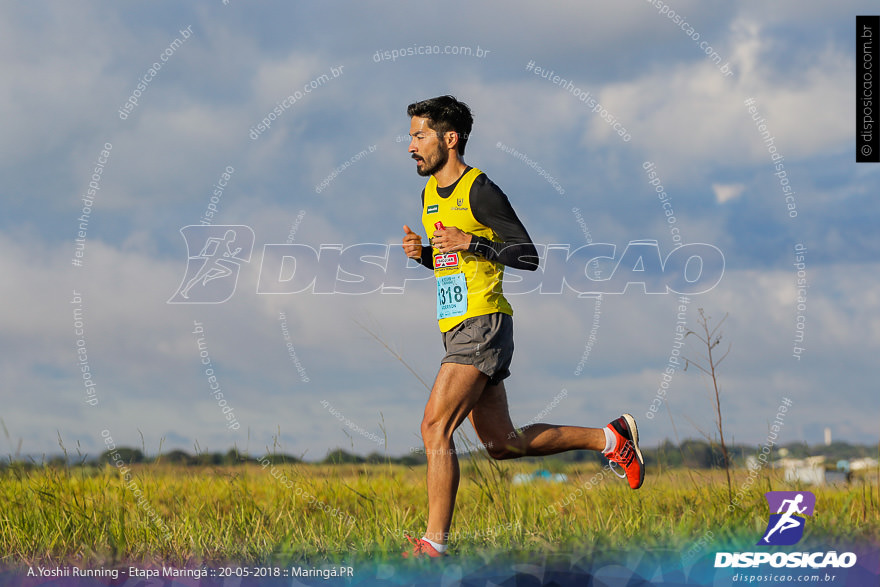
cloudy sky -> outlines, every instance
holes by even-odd
[[[601,277],[608,277],[630,241],[657,241],[653,259],[666,258],[679,244],[710,243],[724,255],[723,276],[710,291],[688,298],[685,326],[696,330],[699,307],[716,323],[727,313],[720,350],[731,349],[719,370],[727,440],[763,444],[783,397],[791,400],[779,441],[821,442],[826,426],[837,440],[877,443],[880,396],[869,370],[880,350],[878,165],[854,163],[854,15],[877,10],[869,2],[629,2],[298,3],[219,1],[193,3],[4,3],[0,23],[2,155],[0,362],[4,454],[56,454],[59,435],[69,451],[101,452],[104,437],[147,450],[227,450],[234,445],[258,455],[270,447],[318,460],[335,447],[402,454],[421,446],[417,432],[428,389],[442,355],[429,271],[405,270],[399,244],[403,224],[420,225],[420,178],[407,154],[407,103],[451,92],[471,106],[476,121],[465,159],[503,187],[536,243],[581,247],[591,242],[616,245],[616,259],[602,264]],[[569,287],[513,295],[517,349],[507,386],[514,423],[535,419],[600,427],[626,410],[637,417],[645,444],[714,434],[714,413],[707,382],[695,369],[673,372],[656,416],[650,412],[673,349],[680,302],[676,293],[649,294],[637,283],[620,293],[581,297]],[[254,244],[224,264],[233,274],[211,285],[235,288],[224,303],[172,303],[208,233],[199,228],[187,244],[180,228],[199,224],[213,207],[212,225],[233,225],[241,239],[252,229]],[[289,262],[273,272],[268,246],[291,243],[323,252],[319,281],[333,285],[334,245],[382,254],[351,265],[365,277],[363,295],[288,291],[315,264]],[[614,282],[672,283],[681,275],[661,274],[648,254],[641,274],[621,264]],[[191,300],[222,296],[196,282]],[[379,287],[413,276],[401,294]],[[682,354],[699,358],[700,348],[690,336]],[[798,302],[798,246],[806,288]]]

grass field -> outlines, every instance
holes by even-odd
[[[248,465],[221,468],[148,465],[123,470],[116,467],[45,467],[28,470],[13,465],[0,472],[0,567],[15,568],[37,563],[103,565],[161,562],[177,565],[236,563],[272,564],[276,563],[396,559],[407,544],[403,532],[423,532],[426,519],[425,468],[394,465],[271,465]],[[537,470],[537,464],[517,462],[496,463],[480,457],[462,463],[462,480],[452,532],[453,553],[468,557],[490,557],[501,552],[544,552],[663,548],[696,554],[711,546],[753,546],[768,522],[764,491],[796,488],[782,483],[775,472],[763,472],[743,500],[743,507],[728,511],[724,472],[694,470],[650,470],[642,489],[636,491],[595,464],[557,467],[569,477],[566,483],[512,484],[513,474]],[[822,537],[824,544],[880,543],[880,493],[876,484],[859,480],[847,487],[810,488],[817,496],[817,507],[806,536]],[[738,488],[746,477],[740,470],[733,481]]]

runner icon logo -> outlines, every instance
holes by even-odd
[[[250,261],[255,239],[254,231],[249,227],[242,225],[190,225],[179,229],[186,243],[188,259],[185,274],[177,291],[167,303],[172,304],[199,303],[221,303],[231,298],[235,290],[241,265]]]
[[[757,545],[793,545],[800,541],[803,536],[806,518],[802,516],[812,516],[814,511],[816,498],[813,493],[806,491],[771,491],[764,494],[769,506],[770,514],[767,528]]]

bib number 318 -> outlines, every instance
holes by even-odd
[[[465,314],[467,310],[467,286],[464,274],[460,273],[437,277],[437,314],[438,320],[441,319]]]

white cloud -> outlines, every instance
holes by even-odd
[[[711,187],[715,195],[716,200],[719,204],[723,204],[729,201],[739,198],[746,187],[742,184],[723,184],[713,183]]]
[[[790,161],[836,150],[851,135],[850,58],[834,45],[801,48],[813,56],[809,67],[799,72],[785,72],[786,84],[779,84],[780,72],[765,63],[765,57],[775,47],[759,22],[739,19],[730,26],[726,40],[715,44],[720,52],[728,53],[735,75],[726,79],[708,59],[691,62],[675,62],[636,78],[608,84],[601,90],[601,103],[613,105],[614,114],[632,130],[633,142],[668,171],[671,183],[687,182],[701,165],[739,166],[749,163],[769,165],[769,154],[743,101],[753,97],[758,111],[775,139],[775,145]],[[590,122],[588,138],[608,140],[612,133],[601,119]]]

